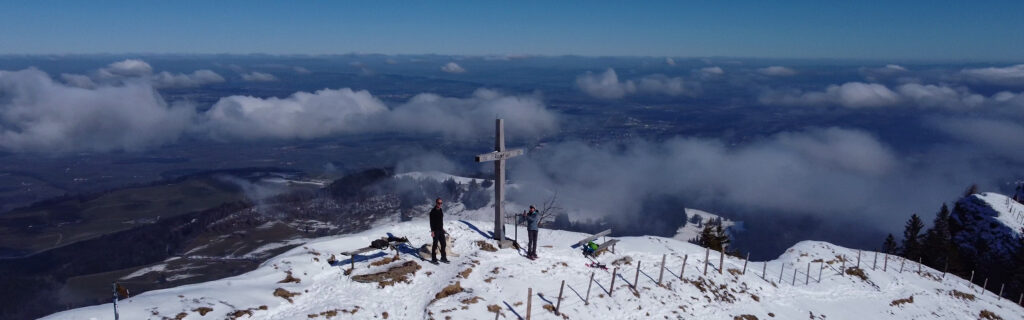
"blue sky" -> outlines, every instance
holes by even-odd
[[[1018,61],[1024,57],[1024,1],[949,2],[945,1],[648,1],[644,2],[508,1],[403,2],[379,1],[132,1],[5,1],[0,4],[0,54],[103,53],[255,53],[290,54],[376,53],[395,54],[507,54],[653,56],[717,56],[794,58],[829,58]]]

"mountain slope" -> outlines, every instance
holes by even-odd
[[[924,267],[919,275],[916,263],[906,262],[901,273],[896,258],[888,259],[886,271],[882,271],[884,256],[878,258],[876,271],[870,268],[874,253],[861,253],[864,279],[838,271],[856,264],[857,251],[821,242],[801,241],[777,259],[767,262],[767,279],[761,279],[763,262],[750,262],[746,274],[740,274],[744,261],[726,256],[723,275],[716,272],[719,257],[712,252],[707,276],[702,276],[705,248],[672,239],[653,237],[621,237],[615,253],[603,255],[598,259],[614,268],[611,262],[628,257],[634,261],[619,266],[612,296],[609,292],[612,271],[586,267],[587,259],[569,246],[585,236],[580,233],[549,230],[540,231],[540,259],[532,262],[513,250],[486,251],[476,242],[486,240],[486,221],[447,221],[446,226],[454,239],[452,264],[434,265],[421,261],[412,249],[429,240],[426,220],[391,223],[357,234],[316,239],[263,263],[257,270],[231,278],[145,293],[119,303],[122,319],[158,319],[181,316],[187,319],[222,319],[239,314],[243,319],[349,318],[436,319],[489,319],[495,316],[489,307],[503,314],[506,319],[526,315],[527,289],[533,287],[532,315],[539,319],[556,318],[544,305],[555,304],[562,279],[566,284],[560,308],[567,319],[641,319],[670,318],[731,319],[745,314],[764,319],[966,319],[990,312],[1005,319],[1024,319],[1024,309],[951,275],[940,281],[941,272]],[[358,282],[344,273],[350,262],[337,253],[363,247],[388,233],[409,237],[412,246],[402,250],[397,261],[388,262],[393,252],[369,252],[370,261],[356,260],[354,276],[361,278],[391,269],[391,276],[398,276],[402,270],[413,271],[405,280]],[[44,319],[110,319],[113,306],[106,304],[56,313]],[[661,255],[668,256],[663,288],[657,285]],[[638,294],[631,292],[638,261],[642,262]],[[591,272],[595,273],[589,306],[583,302]],[[678,279],[683,255],[689,255],[683,281]],[[333,253],[340,262],[333,266],[327,262]],[[820,283],[816,282],[819,265],[824,267]]]

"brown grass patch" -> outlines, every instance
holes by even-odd
[[[1003,318],[988,310],[982,310],[979,315],[979,318],[983,319],[996,320],[1003,320]]]
[[[181,320],[185,318],[188,314],[184,312],[180,312],[182,313],[177,314],[174,319],[177,320]]]
[[[499,312],[501,309],[501,307],[495,304],[493,304],[487,306],[487,310],[490,312]]]
[[[735,276],[741,275],[741,270],[733,268],[729,268],[731,269],[727,269],[727,272],[732,275]]]
[[[302,294],[301,293],[288,291],[282,288],[278,288],[274,290],[273,295],[285,299],[291,303],[293,303],[292,297],[293,297],[297,296]]]
[[[413,275],[422,267],[414,261],[406,261],[406,262],[396,266],[394,266],[385,271],[371,274],[357,275],[352,277],[353,280],[362,283],[368,283],[377,282],[380,289],[394,284],[400,282],[409,283],[409,275]]]
[[[369,264],[372,266],[380,266],[388,264],[393,262],[399,260],[399,255],[394,255],[396,256],[380,259]]]
[[[847,268],[845,272],[846,274],[855,276],[859,278],[864,281],[868,281],[868,278],[862,269],[855,267],[850,267],[852,268]]]
[[[388,319],[389,317],[389,316],[388,312],[384,311],[386,312],[382,312],[382,318],[384,319]]]
[[[296,278],[294,277],[291,271],[286,271],[286,277],[282,280],[277,282],[280,283],[300,283],[302,279]]]
[[[758,318],[756,316],[748,314],[743,314],[745,315],[741,315],[735,316],[732,318],[735,320],[758,320]]]
[[[631,257],[627,256],[626,256],[615,260],[610,264],[617,266],[620,265],[631,265],[632,259]]]
[[[953,290],[950,294],[954,297],[964,300],[973,301],[975,300],[975,295],[968,293],[962,292],[957,290]]]
[[[432,302],[439,300],[444,298],[464,291],[462,287],[460,282],[456,282],[456,283],[445,287],[441,291],[436,294],[434,299]]]
[[[472,268],[468,268],[463,271],[459,273],[459,276],[465,279],[468,279],[468,277],[471,273],[473,270]]]
[[[497,248],[493,246],[493,245],[486,241],[480,240],[479,240],[475,242],[476,244],[480,249],[481,250],[491,252],[496,252]]]
[[[893,300],[890,304],[890,306],[898,306],[903,304],[914,303],[914,298],[912,294],[910,297],[902,299]]]
[[[199,313],[201,316],[205,316],[208,313],[212,311],[213,311],[213,309],[208,307],[201,307],[194,309],[191,311]]]
[[[470,304],[474,304],[478,302],[483,299],[484,298],[482,298],[478,296],[474,296],[473,298],[464,299],[460,301],[461,303],[469,305]]]

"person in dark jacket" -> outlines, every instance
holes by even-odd
[[[442,199],[437,197],[434,208],[429,212],[429,219],[431,232],[431,236],[433,240],[432,250],[431,251],[432,259],[431,263],[436,264],[438,261],[436,255],[439,247],[440,248],[441,258],[440,262],[448,263],[449,261],[446,256],[446,234],[443,228],[443,222]]]
[[[528,212],[524,213],[522,217],[526,220],[528,235],[528,247],[527,257],[533,259],[537,259],[537,253],[536,249],[537,245],[537,239],[539,226],[540,214],[533,205],[531,205]]]

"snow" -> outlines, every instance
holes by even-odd
[[[527,288],[533,288],[532,316],[542,320],[557,318],[543,306],[556,303],[561,281],[565,281],[561,310],[570,319],[727,319],[746,314],[762,319],[975,319],[985,309],[1005,319],[1024,319],[1022,308],[949,274],[940,280],[941,272],[923,266],[918,274],[918,264],[889,256],[886,271],[881,270],[886,256],[877,253],[876,270],[871,268],[876,252],[861,252],[859,263],[868,280],[838,273],[841,268],[857,265],[858,251],[822,242],[806,241],[796,244],[774,261],[750,261],[745,274],[729,272],[743,270],[743,260],[726,256],[723,275],[717,272],[719,256],[712,251],[707,275],[702,275],[705,249],[681,240],[649,236],[620,238],[615,253],[605,253],[597,259],[613,268],[612,261],[628,256],[635,261],[618,269],[612,296],[608,293],[612,272],[584,266],[589,260],[570,246],[587,235],[579,233],[541,229],[539,237],[539,260],[527,260],[517,250],[505,249],[492,252],[480,250],[475,241],[487,241],[488,221],[446,221],[445,226],[454,239],[452,264],[433,265],[420,260],[412,251],[401,251],[399,260],[384,266],[370,267],[369,263],[393,256],[392,251],[368,252],[369,261],[356,260],[355,276],[413,261],[422,267],[404,283],[381,287],[376,283],[357,283],[344,273],[350,262],[338,253],[367,246],[373,240],[389,234],[408,237],[414,249],[429,241],[429,227],[424,219],[405,222],[390,222],[361,233],[315,239],[267,261],[253,271],[235,277],[143,293],[118,303],[122,319],[159,319],[185,312],[188,319],[224,319],[226,314],[239,310],[250,310],[252,319],[301,319],[338,309],[337,319],[380,319],[386,311],[390,319],[492,319],[495,315],[487,307],[495,304],[507,320],[526,316]],[[113,308],[110,303],[59,312],[43,319],[110,319]],[[458,281],[465,291],[433,301],[437,292]],[[278,288],[301,294],[288,301],[272,294]],[[661,256],[668,257],[662,286],[657,286]],[[637,261],[642,262],[637,295],[630,288],[636,275]],[[975,295],[973,302],[952,296],[953,290]],[[588,306],[584,303],[591,271],[594,275]],[[301,281],[297,283],[280,283],[288,272]],[[687,259],[683,282],[678,278],[684,255]],[[341,261],[336,267],[325,262],[333,254]],[[198,313],[199,307],[213,308],[204,317]],[[913,302],[899,304],[895,301],[913,296]],[[767,262],[767,277],[763,280],[761,270]],[[465,277],[458,274],[471,267],[472,271]],[[819,266],[825,266],[818,283]],[[467,303],[476,296],[480,302]]]
[[[995,193],[986,192],[973,195],[973,196],[983,201],[996,213],[993,218],[1005,225],[1018,234],[1022,233],[1020,228],[1024,228],[1024,204],[1019,203],[1007,196]]]
[[[688,208],[684,208],[688,218],[698,215],[702,217],[702,225],[707,223],[715,218],[721,218],[723,228],[728,231],[732,227],[736,225],[736,222],[721,217],[715,214],[700,210]],[[697,224],[691,223],[688,221],[684,226],[680,227],[676,234],[673,238],[682,241],[688,241],[698,237],[704,227],[698,227]]]

